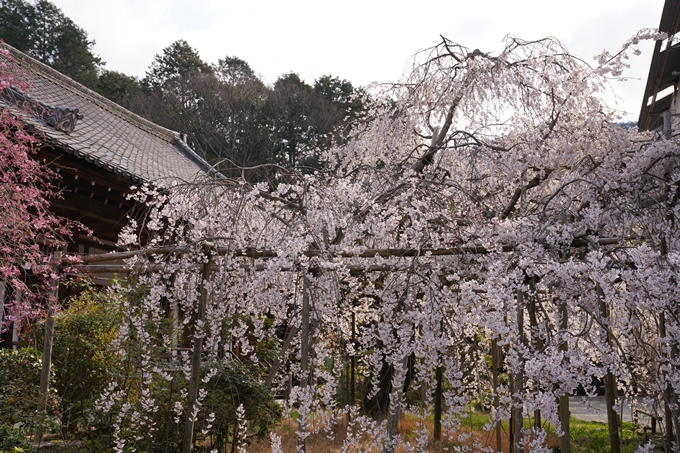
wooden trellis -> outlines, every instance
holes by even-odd
[[[80,256],[81,264],[67,266],[75,272],[89,274],[144,272],[163,270],[166,266],[163,262],[150,260],[145,263],[126,264],[102,263],[106,261],[118,261],[138,257],[149,258],[173,254],[183,254],[195,249],[189,246],[170,245],[139,250]],[[476,255],[514,252],[517,246],[506,244],[493,251],[481,246],[470,246],[446,248],[401,248],[367,249],[360,252],[307,250],[301,253],[307,258],[321,257],[340,260],[360,258],[364,259],[380,257],[414,258],[419,257],[427,258],[447,256]],[[194,422],[192,415],[198,392],[198,384],[201,362],[201,341],[194,341],[184,441],[184,453],[190,453]],[[235,258],[266,259],[279,257],[275,251],[258,249],[236,249],[222,246],[210,248],[210,255],[230,256]],[[308,285],[305,278],[303,300],[302,324],[300,328],[303,338],[302,370],[306,370],[310,345],[305,339],[305,332],[309,332],[309,302]],[[390,264],[371,264],[361,265],[353,263],[343,267],[351,273],[361,273],[381,271],[407,271],[413,267]],[[443,379],[442,370],[440,365],[436,371],[437,386],[435,390],[435,438],[441,438],[442,391],[441,386]],[[570,451],[569,438],[568,398],[560,398],[560,416],[565,434],[561,444],[563,453]],[[512,413],[511,446],[515,447],[521,440],[522,415],[520,408]],[[494,389],[497,385],[501,358],[494,339],[492,345],[492,372]],[[43,356],[43,374],[41,378],[41,393],[48,380],[52,349],[47,347],[47,334],[45,352]],[[201,282],[201,292],[197,314],[197,322],[203,321],[207,292]],[[600,245],[616,245],[631,238],[599,238],[595,242]],[[202,282],[208,279],[214,265],[210,258],[202,267]],[[586,234],[576,235],[571,247],[580,247],[589,245]],[[241,263],[238,268],[259,271],[264,270],[266,265]],[[351,401],[355,401],[354,361],[352,360],[352,378]],[[496,428],[497,449],[501,450],[501,432],[499,424]],[[522,388],[522,376],[515,376],[515,391]],[[292,329],[285,341],[289,343],[299,329]],[[281,267],[280,272],[297,271],[295,267]],[[271,385],[276,366],[265,381]],[[518,291],[518,299],[523,299],[523,293]],[[495,405],[500,404],[496,395]]]

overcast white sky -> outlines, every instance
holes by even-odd
[[[213,63],[227,55],[241,57],[268,83],[273,83],[280,75],[293,71],[310,83],[320,76],[328,74],[349,80],[356,85],[364,85],[374,81],[396,81],[402,76],[407,60],[418,50],[436,45],[442,35],[467,47],[484,51],[499,50],[504,36],[510,33],[526,39],[554,36],[563,41],[571,52],[586,60],[605,49],[615,52],[637,29],[658,27],[664,0],[573,0],[566,2],[543,0],[417,0],[411,2],[360,0],[327,1],[319,0],[51,0],[96,41],[95,52],[107,62],[106,68],[142,77],[156,54],[176,40],[184,39],[197,49],[204,60]],[[642,45],[643,55],[631,59],[631,69],[626,75],[637,80],[614,84],[615,91],[623,100],[619,107],[628,112],[625,119],[636,120],[650,62],[652,45]]]

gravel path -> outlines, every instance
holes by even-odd
[[[606,405],[604,396],[597,396],[591,399],[587,399],[588,404],[585,404],[582,397],[570,397],[570,406],[571,416],[577,419],[587,421],[593,421],[607,423]],[[632,421],[633,415],[632,410],[628,403],[624,401],[622,415],[623,422],[628,422]],[[650,418],[639,413],[638,422],[648,427],[651,423]],[[638,403],[634,407],[651,412],[650,408],[644,407]],[[621,414],[621,409],[619,406],[618,410]]]

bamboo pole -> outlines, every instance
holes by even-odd
[[[57,275],[56,280],[51,283],[54,284],[53,301],[48,301],[47,313],[47,317],[45,325],[45,332],[42,359],[42,367],[40,380],[39,397],[37,410],[38,418],[34,438],[36,445],[42,443],[43,437],[43,427],[46,417],[46,412],[48,389],[51,371],[52,352],[55,317],[55,305],[58,299],[59,271],[58,264],[61,260],[61,251],[57,251],[53,253],[52,262],[54,274]]]
[[[196,320],[194,324],[194,341],[192,357],[192,363],[187,406],[187,412],[184,437],[183,442],[183,453],[190,453],[192,448],[195,419],[195,410],[198,393],[198,388],[200,375],[201,355],[203,337],[198,337],[196,330],[196,326],[202,323],[205,313],[208,296],[208,290],[205,285],[209,278],[212,269],[212,256],[209,256],[207,262],[203,266],[201,285],[201,293],[199,298],[196,316]]]

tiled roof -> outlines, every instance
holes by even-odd
[[[164,128],[136,115],[49,67],[6,45],[19,69],[20,78],[26,78],[30,87],[26,94],[36,101],[52,106],[65,106],[78,109],[83,118],[77,121],[75,129],[70,134],[54,129],[35,117],[29,119],[45,136],[43,141],[115,173],[120,174],[137,182],[148,182],[162,186],[169,186],[182,182],[188,182],[212,172],[211,167],[182,141],[178,133]],[[0,104],[9,104],[6,100],[0,97]]]

